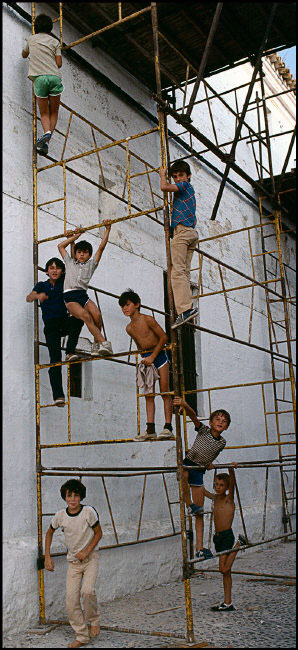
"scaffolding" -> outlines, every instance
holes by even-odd
[[[289,269],[282,257],[282,237],[294,229],[283,226],[283,193],[281,183],[276,187],[272,161],[269,130],[262,67],[262,60],[276,8],[273,4],[258,50],[252,62],[253,72],[250,82],[220,93],[216,92],[203,76],[222,11],[222,3],[217,3],[199,70],[168,39],[158,26],[157,3],[153,3],[125,17],[122,4],[117,2],[117,20],[66,45],[63,41],[63,3],[59,3],[59,15],[55,21],[59,23],[60,41],[63,52],[114,28],[119,28],[140,16],[150,16],[152,23],[153,51],[147,58],[154,62],[156,85],[157,127],[117,140],[61,101],[61,107],[68,115],[66,132],[57,131],[64,139],[60,160],[47,156],[48,163],[38,167],[36,150],[37,128],[38,121],[35,96],[33,91],[33,247],[34,283],[38,282],[39,260],[39,246],[65,236],[67,223],[77,219],[67,213],[67,175],[71,174],[120,201],[124,212],[123,216],[109,220],[111,224],[143,217],[164,228],[167,269],[168,313],[147,305],[141,307],[166,318],[173,324],[175,311],[170,279],[171,265],[169,223],[169,203],[167,194],[154,191],[152,179],[159,169],[131,150],[131,143],[146,137],[159,138],[161,167],[170,165],[170,146],[172,141],[181,144],[188,153],[179,159],[196,158],[215,170],[214,165],[201,157],[204,152],[212,152],[225,166],[224,172],[216,169],[220,185],[210,219],[215,221],[226,183],[235,187],[259,209],[260,220],[258,224],[200,239],[193,271],[199,274],[194,294],[199,306],[206,297],[223,296],[230,333],[219,332],[198,324],[189,325],[192,329],[270,354],[272,377],[266,380],[186,390],[183,373],[183,352],[180,332],[171,329],[169,346],[172,360],[172,395],[206,395],[211,413],[213,391],[258,389],[263,407],[265,438],[260,444],[226,446],[226,449],[277,448],[279,457],[239,464],[239,469],[253,468],[266,471],[261,541],[249,543],[237,483],[236,489],[239,511],[248,548],[276,540],[286,540],[294,535],[291,518],[294,514],[295,486],[295,463],[293,454],[283,454],[283,447],[295,444],[295,385],[292,346],[291,309],[296,300],[290,293]],[[81,358],[77,361],[56,364],[40,363],[40,347],[38,305],[34,303],[34,353],[36,409],[36,465],[37,487],[38,564],[40,623],[51,622],[46,617],[43,559],[43,520],[54,513],[43,512],[42,485],[46,477],[75,476],[80,478],[88,476],[101,483],[116,543],[100,547],[105,550],[178,536],[181,538],[186,617],[186,637],[175,633],[127,629],[116,626],[101,626],[106,630],[184,639],[190,644],[194,643],[191,591],[191,578],[197,572],[214,570],[193,567],[199,560],[193,560],[192,519],[185,516],[182,466],[183,448],[188,449],[188,422],[184,412],[182,428],[179,415],[175,412],[175,424],[177,465],[161,467],[120,467],[42,466],[42,453],[44,449],[133,442],[134,437],[93,440],[73,440],[71,424],[70,367],[87,363],[118,363],[137,368],[140,352],[132,349],[101,359]],[[65,441],[42,444],[42,413],[55,405],[40,403],[40,373],[54,365],[67,366],[67,424]],[[107,478],[128,479],[142,478],[139,513],[136,522],[137,531],[135,539],[120,542],[107,485]],[[147,483],[160,477],[168,510],[170,532],[164,535],[141,538],[143,510]],[[201,248],[204,243],[227,237],[236,237],[240,233],[246,236],[251,266],[251,275],[229,265]],[[280,472],[284,535],[265,539],[268,498],[269,470]],[[228,294],[249,289],[251,293],[247,339],[238,336],[229,305]],[[108,187],[103,170],[102,155],[116,150],[125,158],[125,171],[121,195],[115,193]],[[39,210],[55,203],[63,203],[63,232],[45,237],[39,237]],[[235,132],[233,140],[220,144],[212,111],[212,102],[215,98],[235,117]],[[253,342],[254,299],[258,290],[265,300],[268,328],[268,340],[266,348]],[[161,39],[184,61],[186,68],[184,84],[174,78],[160,60],[159,46]],[[38,181],[48,170],[55,170],[62,176],[63,194],[46,201],[39,201]],[[75,118],[89,131],[93,147],[72,155],[66,155]],[[214,143],[194,125],[191,117],[194,105],[207,104],[214,138]],[[236,147],[241,140],[250,145],[258,180],[251,177],[236,161]],[[74,169],[72,162],[96,157],[100,183]],[[133,196],[132,179],[146,179],[150,205],[139,205]],[[213,265],[218,274],[218,289],[206,292],[205,265]],[[258,201],[227,176],[231,170],[251,185],[259,197]],[[166,478],[177,474],[180,499],[171,500]],[[170,80],[174,108],[166,101],[160,73]],[[293,414],[293,430],[283,433],[281,423],[283,414]],[[118,300],[119,295],[91,286],[99,309],[99,293]],[[168,127],[167,115],[183,127],[182,133],[172,133]],[[144,397],[137,388],[137,415],[136,432],[140,434],[140,398]],[[247,112],[256,110],[258,130],[254,129],[247,120]],[[294,130],[281,173],[284,177],[294,142]],[[92,223],[92,219],[82,227],[82,232],[101,229],[102,223]],[[276,438],[271,440],[268,419],[275,417]],[[245,99],[240,110],[237,91],[247,90]],[[233,92],[236,110],[223,97]],[[256,235],[261,249],[254,252],[252,234]],[[261,100],[257,90],[255,100],[250,99],[257,84],[261,86]],[[270,175],[271,189],[264,185],[264,172]],[[201,83],[204,88],[205,98],[196,100]],[[34,29],[36,5],[32,2],[32,33]],[[261,258],[263,278],[258,280],[259,268],[255,267]],[[175,521],[174,505],[179,507],[179,527]],[[181,107],[176,108],[176,92],[182,96]],[[210,510],[209,541],[211,537],[213,514]],[[125,31],[126,39],[137,42]],[[103,15],[105,10],[97,5],[98,12]],[[222,149],[231,146],[228,155]],[[270,247],[266,249],[266,241],[270,237]],[[248,134],[243,136],[243,127],[247,128]],[[294,476],[289,490],[290,475]],[[189,101],[188,90],[193,85]],[[284,410],[279,404],[289,404]],[[205,147],[200,150],[195,149],[201,144]],[[284,370],[280,377],[280,363]],[[283,93],[294,92],[289,88]],[[53,553],[58,556],[66,553]]]

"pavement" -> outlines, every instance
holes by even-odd
[[[285,578],[261,578],[250,575],[233,575],[233,603],[237,610],[233,612],[212,612],[209,607],[223,601],[222,576],[217,573],[199,573],[191,579],[191,587],[195,640],[195,645],[188,645],[185,640],[163,636],[150,636],[147,632],[165,632],[183,636],[186,630],[185,613],[184,586],[182,581],[159,586],[101,606],[101,623],[103,628],[117,626],[128,630],[123,632],[102,629],[99,636],[91,641],[87,647],[100,648],[172,648],[195,647],[234,648],[296,648],[295,621],[296,608],[295,583],[290,577],[295,575],[296,544],[294,541],[239,554],[232,569],[286,576]],[[74,634],[69,625],[52,626],[31,628],[15,634],[9,633],[3,637],[3,648],[63,648],[74,640]],[[208,569],[208,561],[197,566]],[[144,634],[132,633],[130,629],[138,630]]]

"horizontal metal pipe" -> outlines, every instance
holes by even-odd
[[[258,546],[263,544],[268,543],[282,539],[284,539],[296,534],[296,531],[291,532],[283,535],[258,542],[252,543],[228,550],[223,551],[219,553],[214,554],[213,557],[220,557],[220,556],[229,554],[233,552],[237,552],[245,550],[252,547]],[[188,561],[190,564],[199,563],[207,560],[201,559],[193,559]]]
[[[202,331],[234,342],[256,349],[286,360],[289,361],[288,357],[277,352],[273,352],[269,349],[244,341],[228,335],[205,328],[201,326],[195,325],[189,322],[188,321],[188,326],[194,329]]]
[[[131,546],[144,543],[161,540],[162,539],[166,539],[171,537],[180,536],[181,532],[177,531],[179,532],[171,533],[159,536],[155,536],[151,538],[141,539],[133,541],[120,543],[112,545],[108,545],[99,547],[99,551],[105,550],[109,550],[122,547]],[[67,552],[62,552],[58,553],[51,553],[51,557],[62,557],[67,555]]]
[[[39,473],[44,476],[71,476],[77,476],[77,475],[89,477],[115,477],[119,478],[130,477],[154,475],[158,476],[162,473],[172,473],[172,471],[162,470],[162,472],[147,471],[145,472],[128,472],[124,474],[116,473],[108,472],[110,473],[104,472],[104,473],[88,471],[81,471],[79,468],[77,472],[74,469],[67,472],[60,472],[44,470],[40,471]]]
[[[198,253],[222,266],[243,277],[248,280],[255,285],[265,288],[262,283],[244,273],[238,269],[236,269],[230,265],[217,258],[216,258],[205,251],[201,251],[199,248],[195,250],[198,252]],[[266,286],[266,290],[270,293],[271,293],[277,296],[283,300],[283,296],[272,289],[271,289]]]
[[[156,208],[154,208],[144,211],[139,212],[114,219],[107,219],[108,225],[113,225],[113,224],[129,220],[143,216],[149,216],[153,212],[157,212],[163,210],[164,206],[163,205]],[[36,242],[38,245],[46,242],[53,241],[60,238],[65,238],[65,232],[57,235],[39,240]],[[97,229],[104,226],[105,224],[100,223],[93,225],[87,227],[81,228],[81,233],[83,233],[92,230]]]
[[[134,18],[151,10],[151,6],[148,6],[128,16],[108,25],[77,40],[67,45],[65,45],[60,49],[63,51],[67,50],[72,47],[98,35],[122,24]]]
[[[245,387],[249,387],[257,385],[273,384],[288,381],[290,381],[290,377],[280,379],[273,379],[254,382],[242,383],[224,386],[218,386],[206,388],[188,390],[184,391],[184,395],[215,390],[220,390],[234,388]]]
[[[147,636],[152,636],[172,638],[182,639],[186,641],[186,637],[181,634],[170,632],[149,631],[141,630],[133,628],[126,628],[114,625],[110,626],[99,624],[102,630],[133,634],[137,634]],[[50,619],[45,621],[45,624],[67,625],[71,625],[68,621],[64,621],[54,620]]]
[[[291,580],[296,581],[296,576],[292,576],[276,574],[272,574],[260,573],[242,570],[231,570],[231,573],[234,574],[245,575],[269,578],[276,578],[286,580]],[[221,575],[219,571],[219,569],[200,569],[198,570],[201,574],[201,572],[207,573],[208,572],[217,573]]]

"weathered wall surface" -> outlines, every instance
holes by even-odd
[[[29,37],[29,24],[5,7],[3,11],[4,105],[4,305],[4,540],[4,617],[7,630],[36,623],[38,618],[37,554],[33,338],[33,308],[24,301],[33,286],[32,245],[32,182],[31,161],[32,125],[31,84],[26,78],[28,63],[20,57],[24,37]],[[101,262],[92,279],[93,286],[118,294],[130,286],[140,294],[144,304],[164,310],[163,272],[166,267],[163,227],[145,217],[114,225]],[[131,438],[136,432],[136,397],[134,368],[104,361],[83,364],[83,399],[71,398],[72,440]],[[104,551],[97,585],[99,600],[104,601],[177,578],[181,571],[179,536],[168,540]],[[63,56],[64,102],[113,138],[123,138],[151,129],[154,125]],[[197,387],[202,388],[268,380],[271,376],[269,355],[204,333],[196,332]],[[43,466],[127,466],[174,465],[176,461],[174,443],[164,442],[155,445],[123,444],[43,451]],[[216,222],[209,220],[220,179],[196,159],[191,164],[198,205],[198,228],[201,239],[259,222],[258,211],[235,190],[226,187]],[[226,438],[230,446],[260,443],[265,441],[263,405],[259,387],[211,392],[211,409],[222,406],[230,411],[233,420]],[[127,207],[119,200],[67,171],[67,226],[96,224],[106,217],[116,218],[127,214]],[[135,539],[142,489],[142,478],[115,479],[106,480],[120,542]],[[86,43],[76,48],[79,53],[154,114],[155,107],[148,91],[103,53]],[[238,481],[250,538],[259,538],[261,530],[264,487],[264,477],[258,470],[238,471]],[[166,534],[172,531],[161,476],[148,478],[143,517],[143,537]],[[202,243],[204,250],[251,275],[247,233]],[[125,330],[127,322],[115,299],[103,295],[101,306],[108,336],[117,352],[128,351],[129,340]],[[127,157],[122,149],[113,147],[100,155],[106,186],[118,196],[122,196]],[[56,558],[56,573],[45,575],[47,616],[58,618],[64,610],[65,558]],[[223,296],[200,298],[199,324],[210,329],[231,334]],[[41,440],[43,444],[67,441],[67,410],[50,408],[41,410]],[[89,478],[85,482],[87,486],[87,503],[92,503],[100,513],[105,545],[114,543],[114,535],[101,481]],[[250,289],[228,294],[237,338],[247,337],[250,309]],[[39,239],[63,233],[63,205],[59,202],[39,209]],[[282,530],[280,485],[277,471],[273,470],[269,485],[267,534],[277,534]],[[252,342],[268,348],[268,333],[263,290],[255,288]],[[62,169],[55,169],[38,174],[38,202],[53,200],[63,194]],[[153,133],[130,143],[131,150],[156,168],[160,163],[158,134]],[[93,144],[91,129],[74,117],[66,155],[75,155]],[[44,513],[53,513],[65,505],[58,494],[63,477],[44,477],[42,487]],[[149,186],[142,176],[132,182],[132,201],[141,211],[151,207]],[[276,457],[276,447],[265,450],[226,450],[221,457],[222,461]],[[99,183],[103,182],[96,155],[71,163],[76,171]],[[57,128],[49,152],[57,160],[61,155],[69,114],[61,108]],[[216,78],[216,89],[247,82],[251,71],[244,66]],[[235,126],[218,106],[216,115],[221,141],[230,140]],[[218,270],[204,261],[204,291],[220,288]],[[55,240],[39,245],[39,265],[43,266],[48,258],[58,253]],[[241,162],[250,175],[255,176],[253,159],[246,144],[239,143]],[[41,372],[41,404],[51,403],[47,369]],[[206,421],[210,410],[206,392],[198,394],[198,413]],[[174,474],[167,478],[170,500],[177,500],[177,484]],[[162,399],[156,398],[157,432],[163,425]],[[100,230],[91,230],[84,236],[96,247],[100,240]],[[292,264],[293,253],[292,240],[284,239],[286,260]],[[53,544],[53,552],[64,550],[63,536],[57,532]],[[200,105],[196,110],[208,136],[206,109]],[[77,33],[65,24],[64,41],[69,42],[77,37]],[[185,155],[185,150],[176,144],[172,146],[172,158]],[[160,195],[158,174],[151,174],[152,188]],[[134,174],[144,169],[142,163],[130,158]],[[273,416],[269,428],[269,439],[276,440]],[[283,129],[288,130],[291,119],[282,112]],[[40,361],[49,361],[46,348],[40,347]],[[231,173],[234,179],[251,194],[251,187]],[[179,508],[173,506],[174,521],[179,526]],[[96,134],[97,144],[109,141],[103,134]],[[141,403],[141,429],[145,426],[145,410]],[[49,11],[49,6],[38,4],[38,12]],[[285,431],[292,429],[289,419],[285,416]],[[268,388],[267,403],[272,407],[272,393]],[[238,512],[235,521],[235,532],[240,528]],[[211,488],[212,474],[206,477],[207,487]],[[260,244],[254,233],[252,239],[256,249]],[[30,13],[30,3],[21,3],[24,9]],[[224,277],[227,287],[231,277],[226,271]],[[44,520],[44,531],[51,520],[48,515]],[[193,428],[189,427],[190,443],[194,437]],[[197,280],[199,272],[193,271],[193,281]],[[81,335],[90,338],[84,327]],[[41,320],[39,337],[43,340]]]

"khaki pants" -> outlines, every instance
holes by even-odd
[[[66,607],[70,623],[76,635],[76,639],[82,643],[89,640],[89,632],[85,617],[80,604],[80,595],[81,595],[87,620],[93,625],[99,625],[99,619],[95,589],[95,584],[98,572],[99,556],[99,551],[92,551],[84,561],[69,562],[66,581]]]
[[[172,288],[174,296],[175,307],[178,315],[192,308],[193,300],[190,283],[190,273],[191,261],[198,239],[198,232],[193,228],[187,227],[179,224],[174,231],[174,236],[171,242],[171,257],[172,261],[171,280]]]

